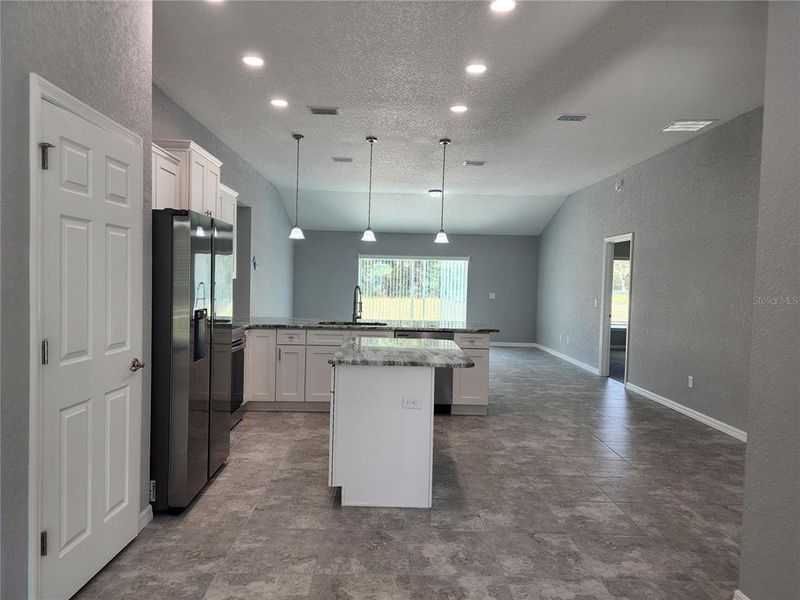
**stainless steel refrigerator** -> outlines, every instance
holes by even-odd
[[[153,211],[152,393],[151,404],[151,499],[156,510],[185,508],[227,458],[229,451],[232,283],[233,261],[233,238],[231,225],[191,211],[165,209]]]

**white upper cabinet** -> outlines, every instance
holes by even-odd
[[[153,143],[152,148],[152,209],[174,208],[185,209],[189,206],[181,206],[180,171],[181,163],[180,159]]]
[[[221,184],[219,186],[218,199],[215,211],[215,217],[220,220],[232,225],[233,229],[233,278],[236,278],[237,246],[237,202],[238,194],[239,193]]]
[[[170,206],[158,206],[158,208],[178,208],[187,209],[212,217],[216,217],[219,194],[221,162],[215,157],[191,140],[168,140],[163,139],[154,141],[159,147],[180,161],[178,202]]]

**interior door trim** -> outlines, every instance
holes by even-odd
[[[630,267],[631,279],[629,289],[629,311],[626,338],[626,347],[624,369],[623,386],[628,380],[628,360],[630,353],[631,309],[633,301],[634,234],[634,232],[604,238],[603,247],[602,285],[601,289],[600,312],[599,357],[598,374],[603,377],[609,377],[610,336],[610,314],[612,306],[612,297],[613,293],[611,289],[613,274],[613,247],[615,243],[630,241]]]
[[[115,134],[135,147],[143,159],[143,140],[141,136],[117,123],[35,73],[29,74],[29,204],[30,208],[29,247],[29,400],[28,511],[28,599],[37,600],[41,597],[41,563],[39,552],[41,501],[41,416],[41,382],[42,368],[40,357],[42,330],[41,298],[40,293],[42,281],[41,257],[42,229],[41,217],[42,213],[40,143],[42,120],[42,102],[49,102],[105,130]]]

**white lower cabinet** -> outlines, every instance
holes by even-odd
[[[267,329],[253,329],[246,332],[245,367],[245,401],[274,402],[276,389],[276,331]]]
[[[331,382],[331,372],[333,367],[328,362],[338,349],[338,346],[328,345],[320,346],[306,346],[306,367],[305,402],[330,402]]]
[[[277,345],[278,357],[276,365],[276,401],[283,402],[304,402],[305,396],[306,345]]]
[[[489,370],[489,349],[462,348],[464,352],[473,360],[476,366],[469,368],[453,369],[453,405],[470,405],[484,406],[488,405]]]

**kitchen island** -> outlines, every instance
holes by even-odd
[[[474,367],[474,362],[453,341],[432,339],[408,339],[355,337],[348,340],[337,349],[329,361],[334,369],[330,416],[329,486],[341,487],[342,506],[361,506],[431,508],[432,499],[432,478],[434,370],[438,368],[467,369]]]
[[[320,319],[309,319],[265,317],[251,317],[233,323],[247,329],[247,343],[245,354],[244,410],[279,411],[328,411],[330,403],[331,367],[328,362],[340,345],[349,339],[366,337],[414,339],[424,337],[452,340],[476,363],[472,369],[437,369],[435,402],[437,412],[464,415],[486,415],[488,410],[489,358],[490,334],[499,331],[485,324],[462,321],[388,321],[381,323],[358,321],[327,321]]]

